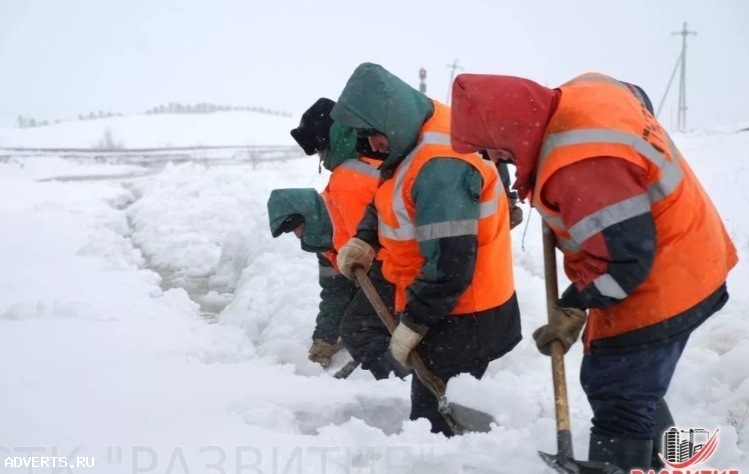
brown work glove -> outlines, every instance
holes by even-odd
[[[339,341],[333,344],[326,342],[321,339],[314,339],[308,353],[308,357],[310,361],[318,363],[324,368],[330,367],[333,355],[343,349],[343,342]]]
[[[523,221],[523,212],[522,208],[517,205],[518,199],[516,198],[510,198],[509,201],[510,225],[510,228],[513,229]]]
[[[337,260],[337,264],[341,273],[348,278],[354,280],[355,278],[353,272],[356,267],[361,267],[365,272],[368,272],[372,264],[376,252],[373,247],[368,244],[364,241],[353,236],[338,252]]]
[[[549,323],[536,329],[533,334],[538,350],[545,355],[550,355],[550,345],[553,340],[558,340],[562,343],[565,354],[573,344],[576,342],[585,323],[587,316],[585,310],[574,308],[561,308],[555,305],[549,317]]]

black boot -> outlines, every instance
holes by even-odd
[[[663,433],[668,429],[674,426],[675,424],[669,408],[664,399],[661,399],[656,408],[655,417],[655,431],[656,435],[653,446],[651,461],[651,468],[656,469],[661,469],[665,467],[659,456],[659,453],[663,453]]]
[[[653,447],[653,440],[641,440],[614,438],[607,436],[595,434],[591,434],[589,446],[589,460],[613,464],[626,472],[636,468],[646,471],[650,465]]]

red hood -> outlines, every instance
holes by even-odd
[[[524,199],[532,185],[538,155],[547,124],[558,103],[559,91],[547,88],[527,79],[509,76],[470,74],[459,74],[454,82],[452,90],[451,115],[451,145],[456,151],[464,153],[476,152],[485,149],[508,149],[515,157],[517,170],[516,175],[517,179],[513,187],[517,190],[520,198]]]

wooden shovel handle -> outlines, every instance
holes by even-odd
[[[569,408],[564,363],[564,349],[561,341],[555,340],[551,342],[550,350],[552,362],[553,383],[554,387],[557,431],[569,434],[570,430]],[[547,224],[542,223],[544,267],[546,290],[547,315],[550,319],[558,295],[557,268],[555,250],[555,236],[552,230]],[[570,450],[569,454],[571,458],[571,445],[569,446],[559,446],[560,452]],[[566,445],[567,440],[559,442]]]
[[[391,334],[393,333],[398,324],[385,305],[365,271],[360,267],[354,268],[354,276],[383,323]],[[441,402],[445,397],[445,382],[428,370],[419,354],[414,350],[410,352],[408,361],[419,379],[435,396]]]

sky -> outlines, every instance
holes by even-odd
[[[438,473],[504,474],[522,472],[553,474],[540,460],[537,451],[557,452],[550,360],[537,352],[530,333],[546,320],[539,217],[524,205],[527,223],[512,230],[514,273],[522,317],[523,340],[511,353],[491,363],[481,382],[464,375],[448,383],[447,395],[451,401],[488,412],[499,422],[490,432],[447,439],[431,433],[426,420],[408,421],[410,380],[376,380],[359,369],[343,381],[307,360],[319,295],[316,257],[302,251],[293,235],[271,238],[265,206],[270,190],[279,187],[324,187],[329,175],[317,171],[316,159],[300,156],[282,162],[164,163],[145,168],[137,163],[61,158],[53,154],[25,156],[6,153],[0,163],[0,421],[0,473],[174,474],[179,473],[431,474]],[[720,429],[718,449],[702,468],[749,470],[749,287],[748,156],[749,132],[701,132],[673,137],[719,210],[741,258],[727,280],[731,297],[724,308],[692,334],[666,397],[679,428]],[[586,459],[591,412],[576,376],[583,353],[578,342],[565,357],[575,458]],[[6,458],[30,460],[34,457],[83,458],[90,467],[77,469],[5,467]],[[129,124],[128,142],[135,148],[152,141],[153,117],[123,117]],[[28,143],[47,141],[54,131],[67,140],[71,129],[61,125],[26,130]],[[213,113],[204,130],[230,129],[237,116]],[[250,140],[265,136],[276,124],[263,120],[247,133]],[[334,370],[348,360],[343,352],[334,359]],[[97,120],[79,124],[98,130]],[[172,124],[168,116],[154,117]]]
[[[427,69],[427,94],[438,100],[447,101],[452,69],[447,66],[457,59],[462,72],[522,75],[553,88],[580,73],[596,70],[643,86],[658,107],[681,50],[681,36],[672,36],[686,21],[698,35],[689,37],[687,59],[687,127],[700,128],[749,120],[749,60],[749,33],[744,24],[749,15],[749,2],[742,0],[634,0],[625,2],[526,0],[522,1],[454,0],[382,0],[376,3],[339,0],[214,0],[135,0],[124,2],[113,0],[2,0],[0,10],[0,114],[12,117],[23,115],[48,120],[76,118],[79,113],[102,110],[130,114],[167,102],[195,103],[202,102],[259,106],[290,112],[297,117],[321,95],[336,99],[353,69],[362,62],[379,63],[417,88],[419,69]],[[672,86],[660,118],[667,127],[676,126],[678,75]]]

